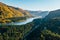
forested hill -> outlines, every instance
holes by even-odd
[[[60,18],[60,9],[52,11],[48,12],[50,13],[45,17],[45,21],[46,20],[57,18]]]

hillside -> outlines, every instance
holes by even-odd
[[[25,37],[25,40],[60,40],[60,19],[53,19],[48,21],[44,21],[42,18],[41,20],[39,19],[39,20],[38,19],[32,22],[36,22],[34,24],[35,25],[33,28],[35,28],[33,31],[31,30],[28,36],[28,35]],[[35,27],[36,25],[39,25],[39,26]],[[32,32],[31,32],[32,31]]]
[[[9,6],[7,6],[13,8],[21,12],[25,15],[29,17],[33,17],[32,16],[29,12],[24,10],[20,8]]]
[[[12,20],[10,19],[14,19],[15,22],[15,19],[19,19],[20,17],[30,17],[30,14],[27,12],[21,9],[17,9],[11,6],[9,6],[5,4],[0,2],[0,23],[11,22]],[[21,18],[21,19],[22,19],[23,18]]]
[[[60,16],[60,9],[54,11],[50,11],[48,15],[47,15],[45,19],[47,20],[55,18],[59,18]]]

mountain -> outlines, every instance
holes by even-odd
[[[5,4],[0,2],[0,23],[9,22],[11,22],[13,20],[14,21],[19,19],[23,19],[23,17],[31,17],[31,16],[28,12],[23,10],[19,8],[14,8],[16,7],[9,6]]]
[[[51,19],[60,18],[60,9],[57,10],[48,12],[50,13],[44,18],[47,20]]]
[[[36,16],[42,16],[43,18],[50,13],[47,11],[28,11],[31,15]]]

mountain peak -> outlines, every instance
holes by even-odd
[[[0,5],[7,5],[5,4],[1,2],[0,1]]]
[[[3,4],[1,1],[0,4]]]

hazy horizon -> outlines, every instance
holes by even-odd
[[[18,7],[23,9],[26,10],[31,10],[36,11],[40,10],[45,11],[50,11],[58,9],[60,9],[60,5],[59,7],[60,3],[60,0],[0,0],[0,2],[4,3],[10,6]]]

